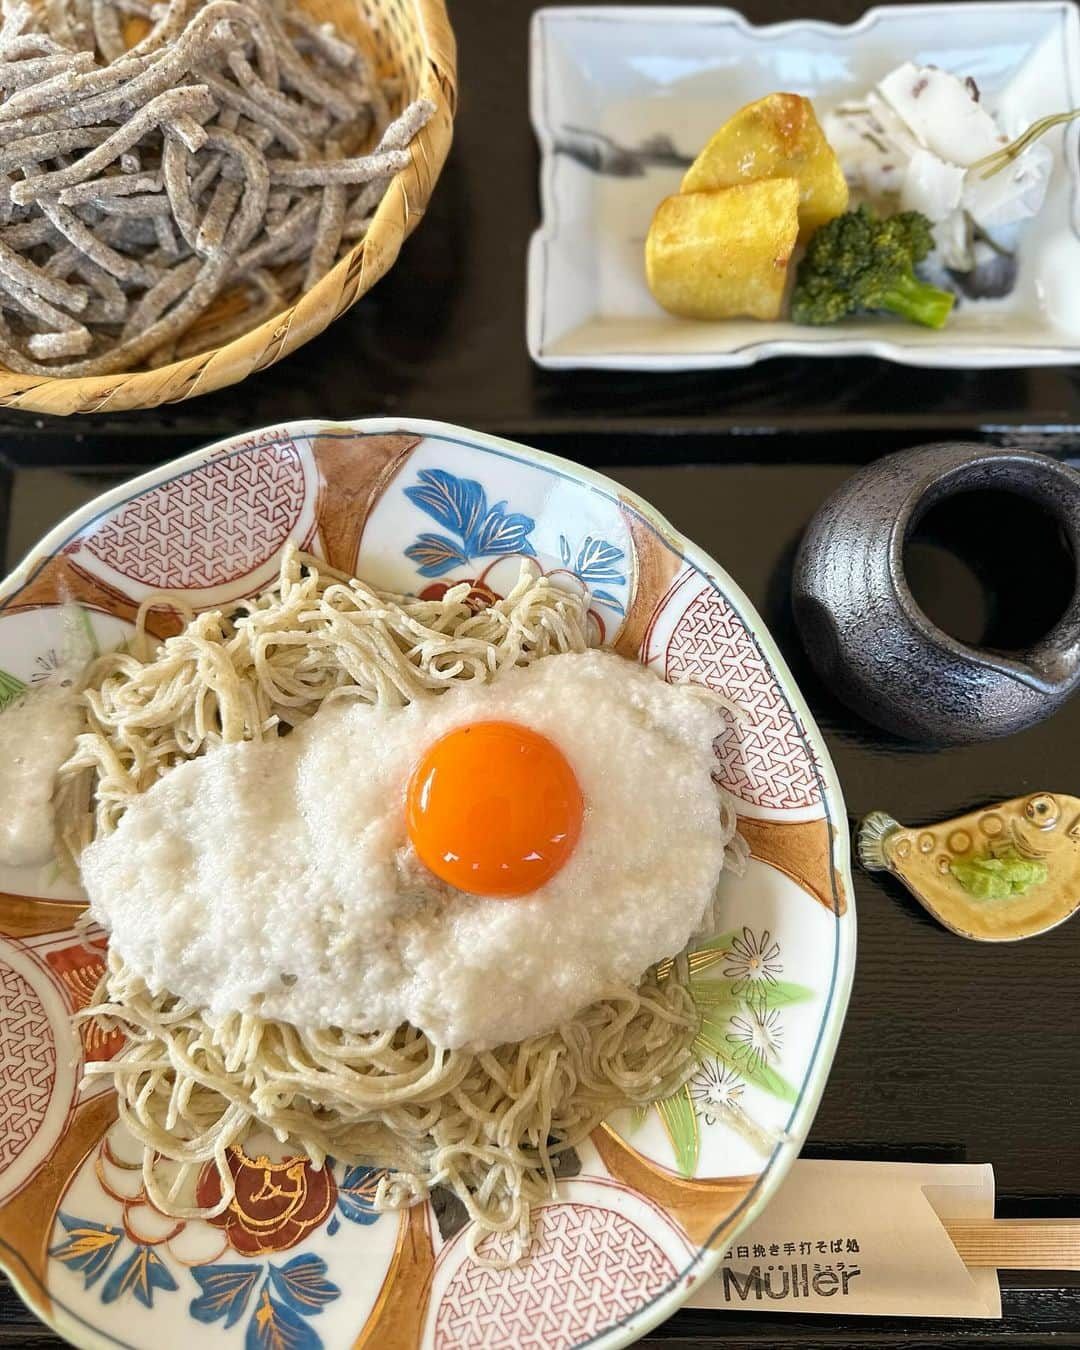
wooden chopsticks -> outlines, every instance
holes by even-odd
[[[1080,1219],[999,1219],[967,1222],[946,1220],[944,1226],[966,1266],[983,1268],[1047,1270],[1080,1270]]]

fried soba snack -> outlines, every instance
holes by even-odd
[[[408,145],[435,109],[419,100],[391,120],[395,86],[377,75],[363,51],[285,0],[54,0],[41,13],[19,0],[4,0],[0,47],[0,362],[21,373],[66,376],[107,374],[145,364],[153,366],[226,342],[280,310],[315,283],[365,231],[393,175],[409,163]],[[233,303],[210,308],[227,291]]]

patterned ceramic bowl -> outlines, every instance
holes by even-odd
[[[589,595],[596,638],[674,681],[697,681],[725,692],[743,711],[717,743],[716,777],[736,796],[753,859],[745,879],[724,878],[724,932],[694,961],[705,1009],[702,1062],[684,1090],[645,1114],[615,1116],[578,1150],[554,1200],[539,1210],[531,1257],[506,1271],[475,1264],[453,1206],[418,1207],[400,1216],[373,1212],[373,1170],[338,1165],[326,1170],[252,1146],[236,1163],[237,1200],[217,1222],[173,1222],[148,1203],[109,1090],[80,1087],[80,1061],[114,1055],[116,1039],[70,1028],[69,1013],[86,1004],[102,966],[103,941],[74,932],[79,895],[51,873],[0,872],[0,1260],[29,1307],[79,1346],[185,1347],[196,1334],[201,1346],[277,1350],[339,1347],[621,1347],[670,1314],[717,1261],[721,1246],[766,1203],[803,1141],[824,1084],[847,1002],[856,944],[844,806],[824,745],[777,649],[737,585],[644,503],[598,475],[526,448],[441,424],[382,419],[351,424],[294,423],[227,440],[118,488],[57,527],[0,588],[0,700],[48,674],[61,639],[60,603],[73,596],[103,648],[125,636],[141,598],[160,587],[183,591],[195,608],[221,605],[264,588],[289,537],[378,586],[431,594],[467,577],[485,595],[508,586],[523,554]]]

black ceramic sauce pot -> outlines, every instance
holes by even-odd
[[[889,455],[855,474],[819,511],[802,540],[795,564],[793,587],[794,615],[815,669],[839,697],[873,723],[907,738],[934,743],[972,742],[1009,734],[1047,718],[1080,684],[1080,473],[1035,451],[943,442]],[[916,603],[904,575],[904,550],[908,538],[927,510],[950,495],[980,489],[1006,490],[1033,500],[1059,522],[1073,550],[1073,596],[1062,619],[1032,649],[1006,654],[967,646],[935,626]]]

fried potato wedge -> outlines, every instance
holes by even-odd
[[[751,181],[777,177],[797,179],[800,190],[799,218],[801,237],[806,240],[818,227],[847,210],[849,190],[837,157],[824,136],[809,99],[794,94],[775,93],[742,108],[717,131],[688,170],[682,184],[682,193],[709,191]]]
[[[789,264],[798,236],[799,183],[793,178],[773,178],[710,191],[685,193],[666,198],[657,209],[646,239],[646,276],[652,294],[663,308],[679,316],[708,320],[742,316],[764,319],[777,319],[783,300]]]

